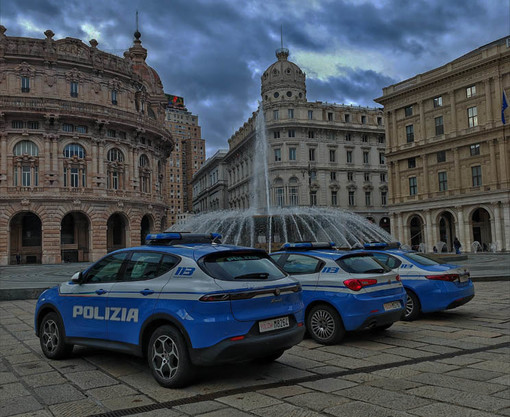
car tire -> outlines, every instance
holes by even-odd
[[[150,339],[147,351],[148,353],[147,357],[149,366],[154,377],[161,386],[168,388],[176,388],[188,386],[195,377],[195,368],[191,362],[186,344],[182,335],[175,327],[168,325],[163,325],[155,330]]]
[[[261,357],[255,359],[254,362],[262,364],[266,364],[271,363],[275,361],[282,356],[285,351],[286,350],[282,349],[271,353],[265,356]]]
[[[407,295],[405,310],[402,320],[407,321],[412,321],[416,319],[419,315],[421,310],[421,305],[419,299],[413,291],[406,289]]]
[[[54,312],[50,312],[45,315],[42,320],[39,329],[39,333],[40,345],[43,353],[47,358],[56,360],[65,358],[70,355],[73,349],[73,345],[65,343],[65,331],[61,318]]]
[[[312,338],[317,342],[321,344],[328,345],[339,343],[344,337],[346,332],[341,318],[338,312],[333,307],[323,304],[313,306],[307,315],[306,319],[307,329]]]

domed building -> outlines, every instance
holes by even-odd
[[[226,184],[225,192],[229,209],[246,209],[254,206],[254,196],[260,193],[261,183],[253,180],[259,176],[263,165],[267,165],[268,178],[269,198],[267,203],[267,194],[261,197],[264,202],[261,207],[284,207],[311,206],[348,209],[369,219],[389,232],[390,223],[386,207],[388,186],[387,181],[387,169],[384,157],[385,145],[383,109],[307,101],[306,76],[299,66],[289,60],[289,50],[283,47],[276,50],[277,61],[270,65],[261,75],[261,106],[229,140],[229,151],[221,158],[216,158],[216,163],[208,163],[194,176],[194,211],[207,211],[215,208],[214,199],[222,201],[223,197],[212,197],[212,193],[217,193],[214,183]],[[264,114],[264,124],[258,126],[259,132],[264,131],[266,136],[265,147],[257,147],[257,116],[261,110]]]
[[[56,40],[52,31],[46,30],[44,39],[5,36],[6,28],[0,25],[0,237],[0,264],[25,263],[54,263],[78,261],[94,261],[112,250],[141,243],[148,231],[160,231],[166,226],[165,183],[166,162],[173,147],[172,135],[164,126],[165,110],[167,101],[159,75],[145,61],[148,52],[141,44],[140,33],[136,31],[133,46],[120,57],[100,51],[94,39],[87,45],[78,39],[68,38]]]

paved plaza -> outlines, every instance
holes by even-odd
[[[126,355],[87,348],[75,348],[72,358],[60,361],[51,361],[43,357],[33,330],[33,316],[35,300],[0,301],[0,416],[88,416],[93,415],[116,416],[193,416],[222,417],[275,416],[279,417],[350,416],[432,416],[465,417],[510,416],[510,280],[475,282],[476,296],[471,302],[457,309],[425,316],[414,322],[398,322],[385,332],[350,334],[340,346],[321,346],[308,338],[284,354],[277,362],[267,365],[250,363],[202,369],[196,384],[184,389],[164,389],[154,381],[144,360]]]

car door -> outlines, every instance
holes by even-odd
[[[141,326],[152,314],[161,292],[170,277],[168,273],[179,262],[179,258],[175,256],[152,251],[145,251],[141,250],[132,252],[123,269],[117,282],[113,284],[108,300],[108,312],[107,331],[109,340],[138,345]]]
[[[62,301],[61,306],[61,311],[64,322],[67,337],[106,339],[107,332],[106,320],[105,316],[108,296],[115,281],[128,254],[127,252],[120,252],[104,257],[85,271],[81,283],[77,284],[72,282],[61,285],[60,292]]]

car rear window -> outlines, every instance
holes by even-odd
[[[371,255],[358,255],[356,256],[348,256],[341,258],[336,261],[341,268],[347,272],[355,274],[378,273],[385,273],[391,271],[389,267],[383,264]]]
[[[207,255],[198,261],[199,266],[209,275],[216,279],[232,281],[235,280],[276,280],[287,276],[264,251],[233,251],[231,252],[224,252]]]
[[[443,264],[448,263],[438,258],[430,256],[420,253],[409,252],[404,255],[412,261],[420,265],[425,266],[429,266]]]

